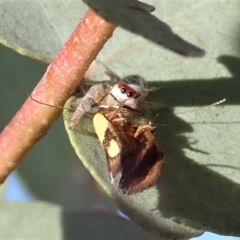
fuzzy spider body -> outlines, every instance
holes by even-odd
[[[94,106],[98,106],[100,108],[118,108],[123,105],[132,109],[138,109],[141,101],[142,103],[147,95],[148,91],[147,85],[145,79],[138,75],[129,75],[120,80],[121,81],[111,86],[103,84],[96,84],[92,86],[83,98],[79,99],[74,103],[75,109],[74,113],[71,120],[70,128],[74,128],[78,123],[85,113],[90,112]],[[129,111],[125,111],[126,114]]]

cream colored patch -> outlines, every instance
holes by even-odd
[[[107,152],[108,152],[109,157],[113,158],[117,156],[118,154],[119,156],[120,150],[118,143],[114,140],[112,139],[109,143],[109,147]]]
[[[102,113],[96,113],[93,118],[93,125],[95,129],[95,131],[99,139],[99,140],[103,146],[103,141],[105,137],[105,133],[108,128],[109,122],[106,118]]]

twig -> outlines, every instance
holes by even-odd
[[[56,58],[48,68],[44,76],[31,94],[32,97],[38,101],[58,106],[62,106],[69,97],[75,90],[80,81],[83,77],[85,72],[109,38],[110,38],[116,26],[103,19],[90,8],[84,17],[80,22],[65,45]],[[7,176],[14,170],[34,144],[44,136],[52,123],[61,114],[61,109],[48,107],[40,104],[28,97],[24,104],[0,135],[0,183],[3,183]]]

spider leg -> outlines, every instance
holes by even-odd
[[[73,103],[73,108],[74,106],[75,110],[72,116],[69,127],[71,128],[71,129],[75,127],[81,119],[85,113],[91,110],[95,103],[99,102],[106,94],[106,90],[103,84],[94,84],[89,90],[82,98],[78,99],[77,99],[75,103]]]

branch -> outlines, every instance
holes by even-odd
[[[32,92],[32,97],[42,102],[58,106],[62,106],[79,84],[90,65],[104,45],[111,36],[116,26],[103,19],[90,8],[56,58],[49,67],[39,83]],[[52,123],[60,115],[61,111],[59,108],[53,108],[42,105],[34,101],[29,97],[15,116],[2,132],[0,136],[0,183],[3,183],[7,176],[14,170],[34,144],[44,136]]]

